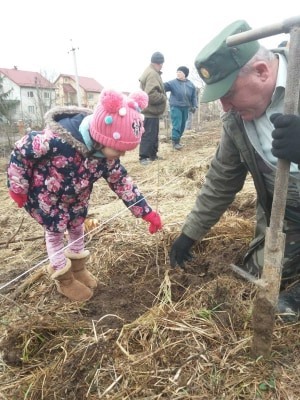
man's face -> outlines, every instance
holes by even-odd
[[[250,121],[260,117],[263,114],[270,103],[273,89],[270,91],[270,77],[266,75],[264,69],[264,74],[260,73],[261,69],[252,68],[254,69],[246,75],[242,75],[238,76],[230,90],[222,97],[220,99],[224,111],[227,112],[231,110],[238,113],[244,121]]]
[[[157,72],[158,70],[158,72],[161,71],[163,67],[163,63],[159,64],[155,63],[153,63],[153,65]]]

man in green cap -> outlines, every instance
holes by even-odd
[[[282,285],[278,303],[278,313],[292,312],[292,321],[300,316],[300,283],[296,284],[291,288],[286,287],[300,274],[300,170],[300,109],[297,115],[282,115],[287,73],[287,64],[288,50],[284,48],[268,50],[255,41],[231,47],[226,46],[226,37],[251,29],[246,21],[238,20],[229,25],[206,46],[202,50],[195,59],[195,67],[205,84],[201,102],[220,100],[224,112],[221,118],[223,125],[221,140],[206,177],[205,183],[198,194],[194,207],[187,217],[180,234],[171,247],[170,258],[171,266],[181,266],[192,257],[190,250],[195,242],[201,240],[213,225],[217,223],[243,186],[248,172],[252,175],[257,193],[257,205],[255,238],[250,244],[249,250],[244,258],[242,268],[256,277],[261,275],[263,264],[265,228],[269,225],[277,162],[278,158],[285,159],[291,162],[284,226],[286,237],[286,243],[283,266]]]

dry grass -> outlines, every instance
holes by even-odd
[[[195,247],[195,259],[183,270],[169,268],[168,255],[171,243],[180,231],[181,224],[194,203],[195,197],[205,178],[205,174],[218,140],[218,126],[211,126],[199,133],[189,133],[183,138],[186,146],[181,153],[174,153],[168,141],[161,143],[161,154],[166,159],[143,168],[138,164],[136,151],[126,156],[124,163],[153,207],[158,209],[164,220],[164,230],[156,235],[149,235],[145,223],[134,218],[102,181],[97,184],[91,200],[90,217],[95,220],[86,236],[87,247],[92,252],[88,268],[99,278],[100,284],[93,298],[85,304],[72,303],[59,296],[42,267],[47,262],[42,229],[21,210],[15,208],[7,196],[3,161],[0,192],[1,202],[1,258],[0,285],[5,286],[0,292],[0,321],[1,343],[0,374],[1,388],[0,399],[18,400],[127,399],[157,400],[162,399],[234,400],[249,399],[295,400],[300,397],[299,380],[299,326],[276,322],[273,341],[273,351],[269,360],[253,359],[250,354],[252,333],[251,324],[251,310],[256,288],[234,276],[229,267],[230,262],[239,262],[253,234],[255,193],[250,178],[231,207],[203,241]],[[19,280],[9,281],[25,273]]]

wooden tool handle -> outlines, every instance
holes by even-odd
[[[260,39],[271,36],[284,33],[290,33],[291,29],[296,26],[300,26],[300,15],[298,16],[292,17],[281,22],[255,29],[250,30],[233,35],[232,35],[227,38],[226,43],[228,46],[232,46],[241,44],[247,42]]]

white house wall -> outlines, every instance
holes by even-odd
[[[16,106],[13,118],[15,122],[22,120],[28,124],[32,121],[34,125],[37,121],[37,117],[36,119],[38,101],[37,90],[35,87],[21,87],[19,86],[4,75],[3,78],[3,89],[4,93],[11,91],[7,99],[10,100],[16,100],[20,102]],[[38,89],[41,93],[43,103],[46,109],[45,111],[54,106],[55,106],[55,89],[51,88],[47,89],[40,88]],[[44,98],[44,92],[48,92],[50,96],[49,98]],[[33,92],[33,97],[28,97],[28,92]],[[31,113],[29,107],[34,107],[34,111],[35,112]]]

